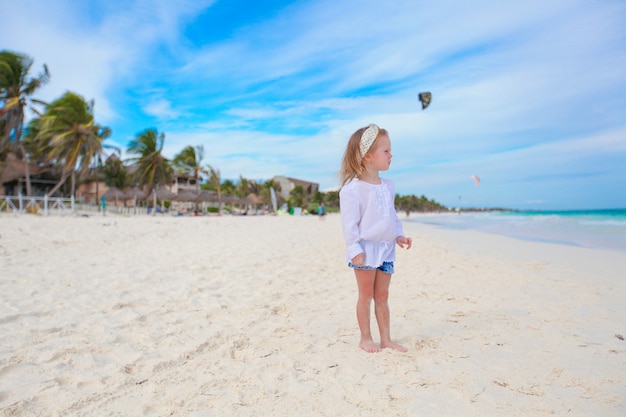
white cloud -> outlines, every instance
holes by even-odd
[[[180,114],[179,112],[173,109],[171,103],[167,100],[162,98],[158,98],[146,104],[143,109],[146,114],[151,115],[164,120],[177,118]]]
[[[35,68],[46,62],[53,78],[38,97],[51,100],[69,89],[95,101],[97,121],[111,126],[120,142],[158,121],[158,129],[166,133],[166,148],[170,156],[187,145],[205,144],[207,159],[229,177],[266,178],[280,173],[319,181],[324,189],[332,187],[346,140],[355,129],[375,121],[390,130],[395,158],[389,174],[403,193],[417,193],[453,202],[464,192],[469,175],[479,173],[486,187],[471,190],[478,204],[522,203],[535,199],[551,205],[560,198],[571,203],[570,195],[561,191],[568,175],[585,177],[582,181],[625,186],[626,180],[609,174],[612,169],[623,173],[615,161],[624,156],[623,140],[626,123],[624,24],[626,5],[618,0],[563,0],[516,3],[489,0],[461,3],[457,1],[379,1],[335,0],[294,2],[267,19],[231,30],[232,36],[218,40],[212,38],[210,28],[192,27],[205,38],[185,39],[190,25],[197,25],[202,13],[211,13],[213,1],[92,1],[88,2],[24,0],[2,6],[10,13],[0,29],[8,49],[25,52],[36,58]],[[434,103],[425,112],[418,109],[417,92],[432,90]],[[540,185],[527,174],[545,178]],[[590,195],[580,192],[580,204]],[[605,192],[603,184],[590,188]]]

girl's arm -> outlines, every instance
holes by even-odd
[[[355,192],[349,186],[345,186],[340,192],[340,208],[343,234],[346,247],[346,251],[348,259],[352,259],[356,256],[364,252],[360,244],[360,234],[359,230],[360,216],[360,211],[358,198]]]
[[[393,208],[393,216],[395,217],[396,229],[396,243],[402,248],[406,247],[409,250],[412,244],[412,239],[405,237],[403,231],[402,224],[399,218],[398,218],[395,206],[395,201],[392,200]],[[391,191],[391,196],[395,195],[395,188],[394,183],[390,181],[388,185]]]
[[[412,239],[409,237],[402,236],[398,236],[396,239],[396,243],[402,248],[404,248],[406,245],[406,249],[410,249],[412,245]]]

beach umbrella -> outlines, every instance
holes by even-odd
[[[103,195],[104,199],[110,201],[114,199],[116,207],[118,204],[118,200],[124,200],[126,199],[125,195],[123,191],[115,187],[110,187]]]
[[[182,202],[195,202],[197,198],[197,194],[193,191],[189,190],[179,190],[177,194],[175,195],[174,200]]]
[[[125,193],[121,190],[115,187],[110,187],[103,195],[107,200],[111,200],[116,199],[114,200],[122,199],[126,199]]]
[[[160,188],[156,190],[156,198],[162,201],[169,200],[171,200],[177,195],[165,188]]]
[[[240,198],[234,195],[230,194],[222,194],[221,197],[221,203],[224,204],[232,206],[239,203],[240,199]],[[221,206],[220,209],[221,211]]]
[[[146,198],[146,194],[144,191],[137,187],[132,187],[134,188],[129,189],[124,192],[124,195],[126,199],[137,199],[141,200]]]
[[[263,202],[260,197],[257,194],[253,193],[252,193],[247,196],[249,203],[249,204],[258,205],[262,205],[263,203]]]
[[[218,196],[217,192],[208,190],[202,190],[196,197],[195,201],[200,202],[218,202]]]
[[[127,189],[124,193],[125,198],[128,200],[132,200],[133,202],[133,206],[136,210],[138,205],[137,202],[139,200],[146,200],[148,196],[147,195],[143,190],[137,187],[132,187],[134,188]]]
[[[222,202],[231,204],[238,203],[240,199],[236,196],[231,194],[222,194]]]
[[[199,204],[201,203],[212,202],[216,203],[220,201],[219,200],[218,195],[216,191],[208,190],[201,190],[197,195],[196,193],[195,198],[194,202],[196,203],[196,209],[199,210]]]
[[[153,215],[157,214],[156,213],[156,201],[157,199],[161,201],[161,211],[164,211],[164,201],[170,201],[177,195],[165,188],[161,187],[161,188],[156,189],[152,192],[154,200],[154,208]]]

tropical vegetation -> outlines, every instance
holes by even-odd
[[[148,195],[152,194],[154,201],[153,207],[156,207],[156,191],[158,186],[164,186],[170,183],[173,173],[173,168],[170,161],[163,156],[162,152],[165,140],[165,133],[159,134],[156,129],[147,129],[138,135],[128,144],[128,152],[132,155],[136,155],[128,159],[130,163],[135,165],[135,179],[137,184],[145,187]]]
[[[26,195],[33,195],[28,167],[45,167],[56,179],[56,184],[36,193],[75,195],[77,184],[87,181],[101,182],[120,190],[136,187],[143,190],[147,200],[156,208],[158,190],[171,184],[174,177],[185,177],[191,179],[197,194],[203,189],[216,192],[220,209],[223,199],[230,196],[245,198],[252,194],[257,196],[263,205],[270,206],[272,202],[272,188],[276,191],[279,206],[286,202],[291,207],[301,207],[314,214],[323,202],[328,211],[339,211],[339,192],[335,191],[309,193],[300,186],[296,186],[285,200],[281,196],[280,184],[273,180],[257,181],[240,176],[238,180],[223,179],[218,167],[204,162],[205,146],[186,146],[170,160],[162,154],[166,136],[155,128],[148,128],[140,132],[128,143],[126,153],[130,156],[125,160],[120,159],[121,150],[105,142],[112,137],[112,130],[95,122],[93,101],[88,102],[77,93],[69,92],[48,104],[33,97],[51,78],[46,64],[38,75],[31,75],[34,60],[27,55],[5,50],[0,52],[0,175],[9,154],[25,162]],[[396,195],[397,208],[406,212],[446,210],[445,207],[425,197]],[[25,109],[30,109],[34,115],[25,127]],[[70,188],[64,186],[69,178]]]
[[[34,60],[26,55],[4,50],[0,52],[0,162],[4,161],[8,152],[12,151],[28,162],[28,155],[21,141],[25,117],[25,108],[29,107],[35,114],[40,114],[34,104],[43,105],[46,103],[32,97],[40,87],[49,82],[49,72],[47,66],[44,64],[42,73],[34,77],[29,74]],[[25,164],[26,188],[27,195],[31,194],[30,177],[28,163]]]
[[[34,156],[36,161],[54,165],[61,171],[61,177],[58,183],[47,193],[53,195],[65,182],[71,176],[71,184],[72,196],[75,192],[77,176],[84,177],[96,160],[101,160],[103,152],[103,141],[112,135],[110,128],[101,126],[94,122],[93,107],[93,102],[89,104],[81,96],[67,91],[63,96],[49,104],[42,116],[31,120],[28,127],[24,144],[28,154]]]

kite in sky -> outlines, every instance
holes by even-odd
[[[426,109],[430,103],[432,98],[432,94],[429,92],[423,92],[418,94],[418,98],[422,105],[422,110]]]
[[[476,175],[472,175],[470,178],[474,180],[476,186],[478,186],[480,183],[480,178]]]

